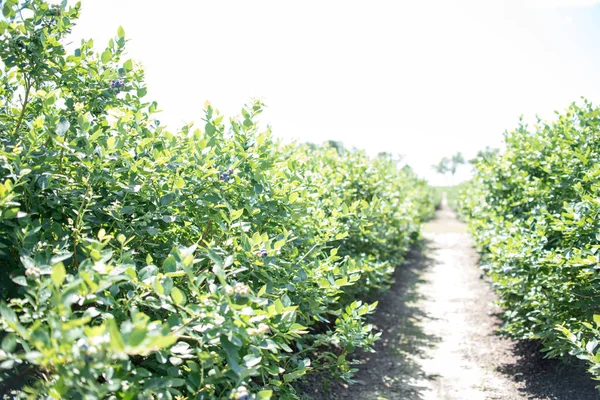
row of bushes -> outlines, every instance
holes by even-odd
[[[468,221],[478,248],[482,251],[484,267],[492,278],[501,296],[501,304],[505,310],[506,331],[515,337],[542,340],[547,357],[562,357],[572,355],[588,361],[592,376],[600,379],[600,353],[598,348],[600,319],[600,266],[598,250],[600,243],[600,109],[586,102],[580,106],[573,104],[552,123],[539,121],[533,129],[522,123],[515,131],[505,134],[506,149],[501,153],[478,160],[474,180],[463,194],[460,204],[461,212]]]
[[[0,282],[0,392],[4,398],[110,399],[240,399],[297,398],[294,384],[308,372],[327,372],[349,380],[353,370],[346,356],[357,348],[368,349],[377,337],[364,319],[376,306],[359,300],[389,284],[392,271],[419,234],[420,223],[433,213],[432,194],[424,182],[383,155],[372,160],[362,153],[309,145],[281,145],[255,123],[264,106],[256,101],[228,121],[207,103],[202,127],[184,126],[179,133],[170,133],[155,119],[157,103],[144,101],[143,71],[135,62],[122,58],[126,39],[122,28],[104,51],[98,54],[87,40],[69,55],[62,44],[79,13],[79,3],[71,8],[50,6],[42,0],[5,0],[0,27],[0,261],[6,278]]]

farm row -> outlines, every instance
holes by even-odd
[[[139,399],[143,398],[240,399],[296,398],[294,383],[310,372],[323,372],[347,379],[354,372],[346,356],[357,348],[368,349],[377,337],[364,319],[376,306],[359,300],[388,286],[392,272],[419,233],[421,222],[433,215],[433,195],[425,183],[387,157],[369,158],[363,153],[310,145],[281,145],[255,121],[264,106],[256,101],[228,121],[207,103],[201,128],[190,126],[171,134],[156,121],[156,103],[143,100],[145,89],[142,69],[122,56],[126,42],[123,29],[99,55],[88,41],[69,55],[62,44],[78,14],[78,7],[63,9],[35,0],[22,3],[8,0],[3,4],[4,20],[0,20],[0,224],[0,261],[6,278],[0,282],[0,393],[13,398],[88,398]]]
[[[482,261],[501,297],[501,304],[505,311],[505,330],[514,337],[541,340],[548,357],[564,357],[575,356],[588,362],[591,375],[600,379],[600,353],[598,345],[600,338],[600,274],[599,250],[600,241],[600,109],[586,102],[581,106],[573,105],[553,123],[539,122],[533,129],[523,124],[516,130],[506,135],[506,149],[501,153],[478,159],[474,180],[463,193],[458,208],[469,224],[477,246],[483,255]]]

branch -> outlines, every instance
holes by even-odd
[[[29,100],[29,94],[31,87],[32,86],[29,78],[25,74],[25,95],[20,115],[19,114],[18,122],[13,133],[13,137],[16,137],[17,133],[21,126],[24,118],[26,108],[28,104]]]

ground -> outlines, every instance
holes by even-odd
[[[538,350],[539,344],[535,342],[520,342],[503,337],[499,332],[501,321],[499,317],[501,310],[495,306],[496,297],[490,284],[477,266],[478,258],[465,227],[445,204],[424,228],[425,241],[422,249],[412,251],[405,264],[398,267],[395,274],[395,284],[379,301],[379,308],[370,320],[382,334],[375,353],[362,353],[357,356],[358,368],[355,385],[347,385],[339,383],[322,385],[326,380],[318,377],[305,388],[307,397],[315,400],[332,399],[396,400],[401,399],[432,400],[526,399],[531,400],[577,400],[600,399],[594,380],[590,380],[581,364],[566,365],[557,360],[546,360]]]

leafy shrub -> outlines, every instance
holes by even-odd
[[[600,185],[597,180],[600,173],[600,110],[587,102],[581,106],[574,104],[553,123],[540,122],[532,131],[522,123],[517,130],[506,135],[506,150],[501,154],[479,159],[475,178],[461,198],[461,211],[468,219],[478,247],[482,252],[485,267],[492,278],[501,296],[501,304],[505,309],[506,331],[517,338],[541,339],[548,357],[561,357],[570,354],[588,360],[591,366],[590,371],[595,378],[600,378],[600,353],[597,345],[600,338],[598,331],[600,299],[598,293],[600,286],[598,253],[600,220]]]
[[[345,357],[357,348],[369,349],[377,337],[364,319],[376,307],[358,299],[389,285],[391,271],[401,260],[412,240],[418,238],[420,223],[432,214],[431,194],[425,183],[383,156],[373,160],[359,152],[346,152],[327,147],[282,146],[255,123],[264,106],[256,101],[228,121],[207,103],[202,129],[187,125],[175,134],[164,129],[155,118],[157,103],[145,101],[144,71],[133,61],[124,58],[125,35],[122,28],[99,55],[86,40],[70,55],[62,44],[81,8],[52,7],[41,0],[5,0],[0,25],[0,233],[0,259],[7,278],[0,282],[1,313],[0,388],[5,398],[240,399],[297,398],[293,383],[306,374],[327,370],[347,380],[354,370]]]

